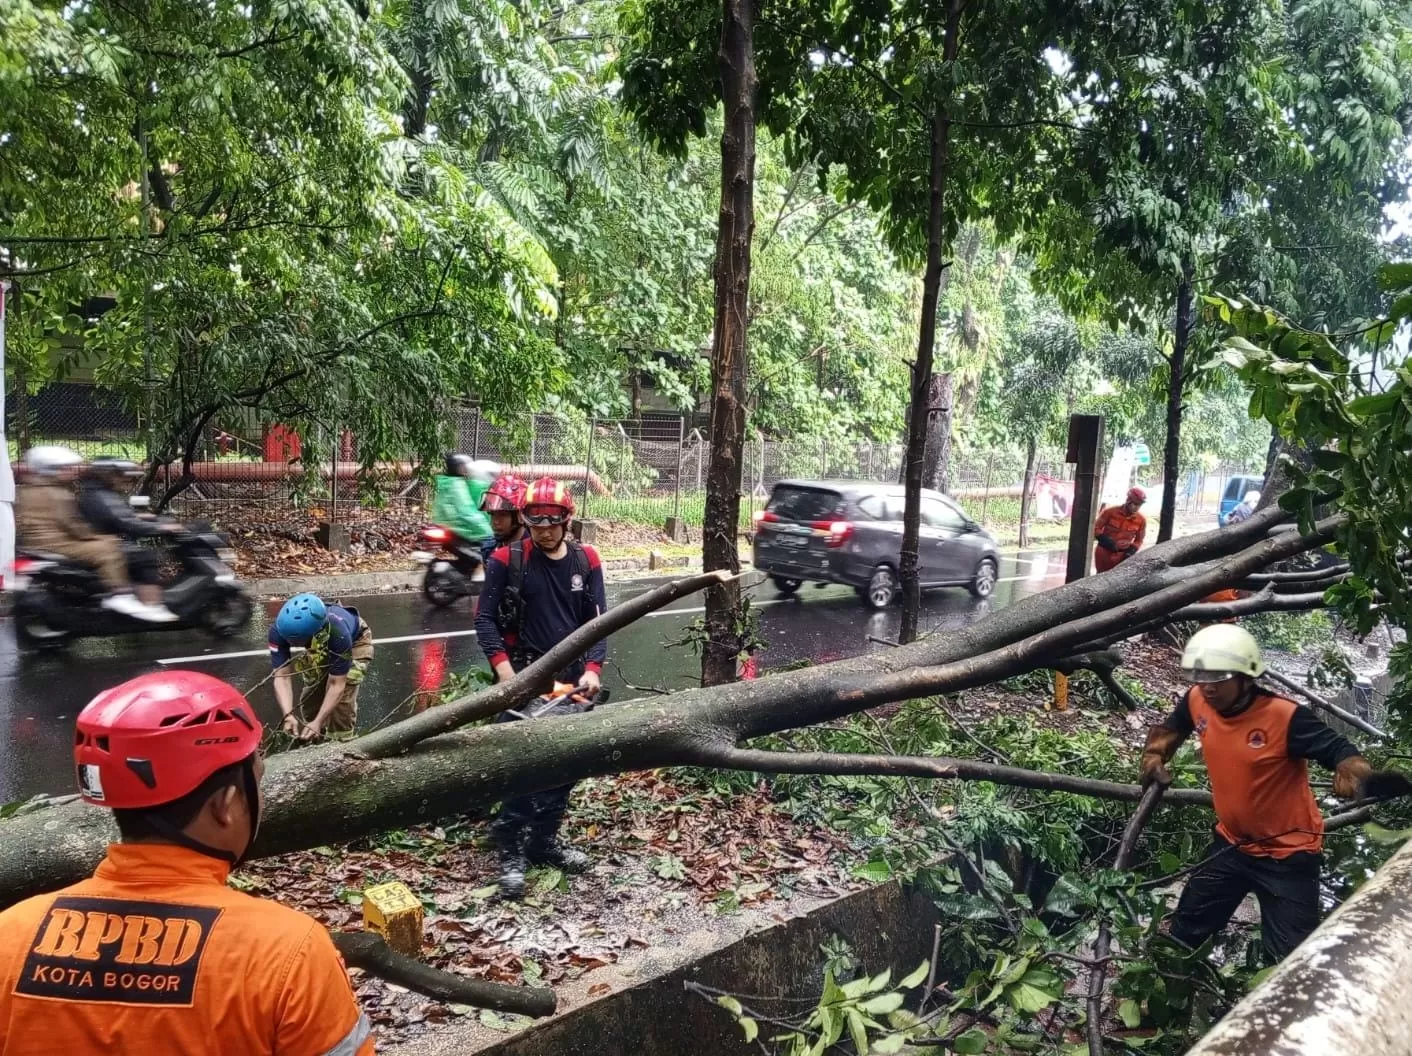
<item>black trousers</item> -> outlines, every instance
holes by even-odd
[[[511,797],[505,801],[490,826],[491,835],[500,853],[512,855],[526,853],[532,858],[552,845],[562,824],[574,783],[531,794]],[[511,649],[511,662],[516,674],[539,657],[528,651]],[[579,662],[557,673],[556,680],[563,682],[576,682],[583,675],[584,665]],[[495,721],[521,721],[502,713]]]
[[[130,579],[134,584],[145,585],[157,585],[161,584],[160,567],[160,556],[155,550],[130,542],[124,542],[123,547],[124,557],[126,561]]]
[[[1267,962],[1274,965],[1285,957],[1317,927],[1320,917],[1320,854],[1302,851],[1281,859],[1255,856],[1241,851],[1217,835],[1201,868],[1189,878],[1172,920],[1171,937],[1195,948],[1224,927],[1247,894],[1255,892],[1260,907],[1262,940]]]

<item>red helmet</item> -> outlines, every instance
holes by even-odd
[[[507,473],[500,476],[495,480],[487,491],[481,503],[481,509],[486,512],[499,512],[503,511],[518,512],[524,507],[526,495],[529,489],[525,481],[513,474]]]
[[[573,515],[576,509],[573,497],[566,485],[550,477],[542,477],[530,485],[524,504],[523,513],[524,520],[531,525],[544,526],[566,523]]]
[[[149,809],[173,802],[192,792],[219,769],[250,759],[260,748],[263,728],[241,691],[209,675],[188,671],[162,671],[137,677],[96,696],[78,716],[74,756],[81,795],[85,802],[114,809]]]
[[[1147,496],[1144,489],[1135,486],[1129,489],[1126,498],[1127,503],[1135,504],[1140,506],[1146,502]]]

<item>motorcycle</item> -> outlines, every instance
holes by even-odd
[[[18,641],[22,647],[45,652],[61,650],[77,638],[196,628],[221,638],[232,636],[250,622],[254,607],[251,597],[237,582],[232,566],[236,557],[226,538],[199,524],[168,538],[168,547],[180,566],[180,575],[163,589],[163,601],[179,620],[154,624],[100,607],[107,588],[94,568],[60,555],[22,548],[17,551],[11,588],[15,595],[13,613]]]
[[[447,528],[431,524],[422,530],[421,539],[426,549],[414,552],[413,559],[427,566],[423,584],[423,594],[432,605],[442,608],[452,605],[458,598],[474,596],[483,577],[484,557],[478,547],[460,540]]]

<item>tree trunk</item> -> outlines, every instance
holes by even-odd
[[[949,157],[951,122],[942,102],[930,121],[929,200],[926,260],[917,358],[912,375],[908,440],[904,460],[905,499],[902,543],[899,564],[903,607],[899,641],[904,644],[916,641],[920,599],[919,559],[920,503],[929,419],[927,410],[932,374],[938,305],[942,288],[942,257],[943,214]],[[958,46],[961,0],[949,0],[942,60],[948,64],[954,61]]]
[[[950,472],[949,468],[952,445],[953,405],[954,394],[951,373],[933,374],[928,395],[928,417],[923,478],[923,486],[940,492],[949,493]]]
[[[831,721],[883,703],[972,688],[1061,660],[1105,635],[1127,635],[1132,627],[1184,607],[1220,588],[1331,538],[1340,521],[1322,522],[1309,537],[1290,531],[1265,536],[1289,515],[1275,508],[1225,530],[1183,538],[1152,548],[1105,574],[1102,592],[1083,580],[1029,597],[953,633],[880,653],[730,685],[694,689],[563,718],[494,724],[432,737],[405,754],[371,760],[357,754],[376,737],[397,732],[397,727],[352,741],[272,756],[265,782],[266,811],[255,855],[267,856],[466,812],[513,794],[533,792],[591,776],[676,765],[763,767],[763,761],[736,754],[739,743],[784,730]],[[75,803],[0,822],[0,905],[79,879],[91,869],[113,834],[109,813]],[[998,770],[975,770],[975,761],[932,760],[928,765],[952,771],[933,775],[999,780]],[[1058,789],[1051,778],[1011,775],[1010,783]],[[772,770],[790,768],[790,753],[769,753]],[[421,723],[454,703],[405,721]],[[491,687],[482,694],[505,693],[504,687]]]
[[[1180,443],[1185,377],[1185,358],[1193,325],[1193,289],[1189,271],[1183,274],[1177,289],[1173,350],[1170,362],[1163,469],[1164,486],[1159,520],[1158,541],[1162,542],[1172,538],[1174,528],[1177,480],[1180,469]]]
[[[1033,435],[1028,438],[1027,447],[1027,456],[1021,496],[1019,538],[1018,545],[1021,550],[1029,547],[1029,531],[1035,479],[1035,465],[1037,449],[1037,438]]]
[[[630,416],[635,423],[639,423],[639,435],[642,410],[643,387],[642,382],[642,372],[633,368],[630,372]]]
[[[748,300],[754,220],[753,191],[756,134],[754,108],[756,81],[753,48],[753,0],[723,0],[724,16],[719,56],[726,119],[721,141],[721,200],[715,263],[715,301],[711,372],[713,393],[710,420],[710,462],[703,529],[703,561],[705,570],[739,570],[738,533],[746,400]],[[702,651],[702,679],[705,686],[734,681],[741,639],[739,626],[740,595],[737,581],[708,589],[705,601],[706,642]]]

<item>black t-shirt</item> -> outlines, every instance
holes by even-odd
[[[581,573],[582,562],[576,562],[571,552],[556,561],[547,557],[527,539],[513,545],[525,547],[522,586],[523,619],[518,638],[497,623],[500,604],[509,580],[510,548],[504,545],[493,552],[487,562],[485,581],[479,601],[475,626],[480,645],[493,666],[507,657],[510,646],[518,646],[540,655],[548,651],[581,626],[606,610],[606,595],[601,560],[593,547],[583,546],[588,571],[586,576]],[[586,666],[598,670],[606,658],[606,641],[598,641],[583,655]]]

